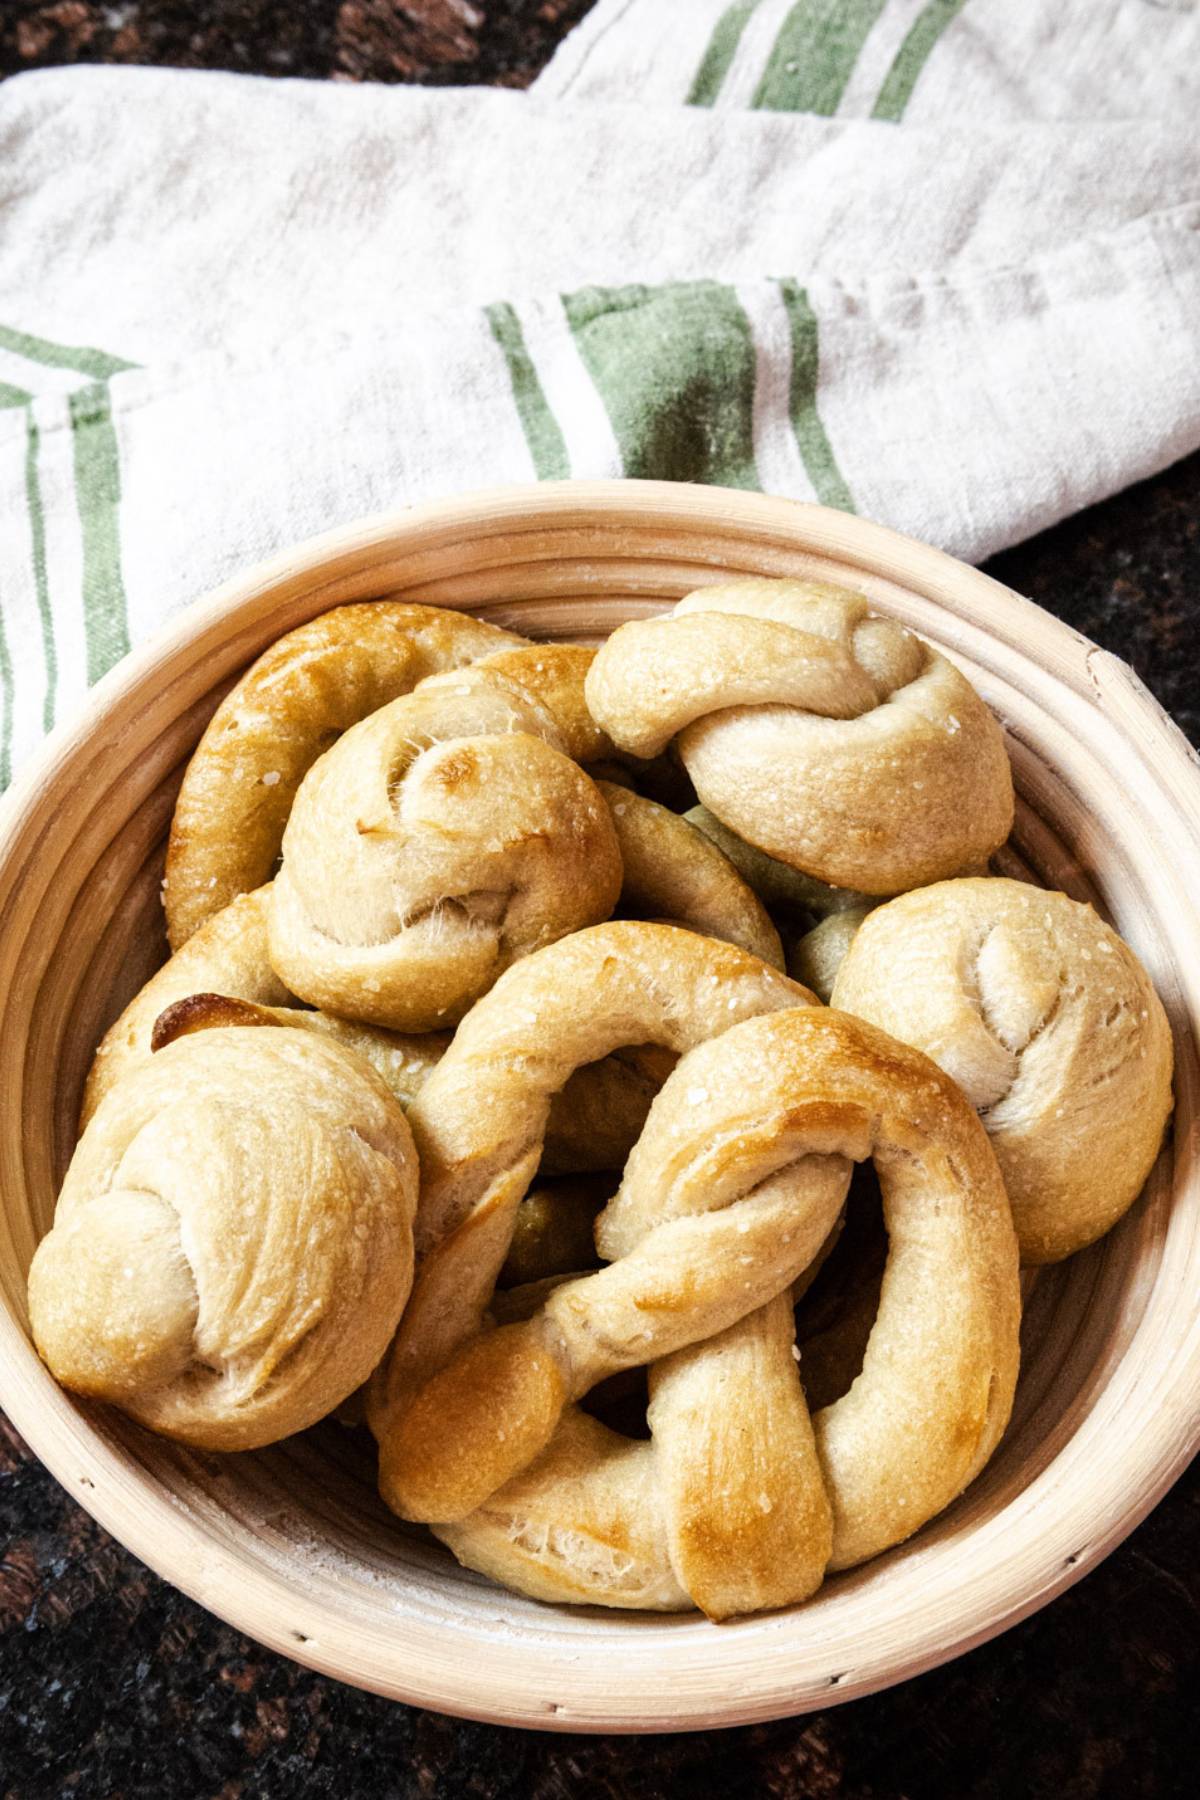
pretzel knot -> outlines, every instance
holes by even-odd
[[[604,925],[515,968],[471,1014],[411,1114],[424,1174],[417,1235],[426,1258],[371,1406],[384,1499],[402,1516],[430,1523],[463,1561],[539,1597],[657,1608],[697,1604],[713,1617],[787,1603],[812,1593],[828,1567],[856,1563],[906,1536],[955,1496],[985,1462],[1007,1421],[1016,1376],[1019,1303],[1015,1233],[993,1153],[970,1105],[930,1061],[859,1021],[815,1007],[805,991],[741,954],[660,926]],[[610,1266],[560,1285],[528,1321],[480,1331],[515,1209],[533,1170],[547,1095],[578,1058],[614,1046],[616,1032],[656,1037],[686,1052],[654,1103],[617,1195],[597,1223],[597,1245]],[[843,1205],[851,1163],[871,1155],[880,1175],[891,1248],[884,1295],[861,1375],[847,1395],[810,1420],[794,1361],[790,1287],[817,1255]],[[651,1364],[650,1444],[622,1439],[574,1405],[608,1374]]]
[[[368,1066],[331,1043],[298,1031],[208,1030],[170,1045],[106,1094],[77,1147],[59,1201],[53,1228],[37,1249],[28,1279],[31,1318],[39,1349],[56,1374],[76,1390],[115,1402],[154,1429],[207,1448],[244,1450],[315,1423],[367,1377],[386,1347],[410,1290],[417,1169],[411,1134],[398,1104]]]
[[[170,944],[177,950],[213,913],[270,879],[297,786],[319,755],[347,728],[432,675],[523,644],[523,640],[476,619],[439,608],[388,600],[345,605],[320,615],[275,641],[237,682],[212,717],[186,771],[172,821],[164,894]]]
[[[901,897],[872,913],[860,927],[836,976],[834,1002],[925,1051],[953,1077],[982,1115],[1005,1180],[1025,1263],[1055,1262],[1106,1233],[1138,1196],[1158,1153],[1172,1104],[1173,1053],[1170,1024],[1148,976],[1126,944],[1087,906],[1017,881],[992,878],[949,881]]]
[[[465,681],[414,691],[350,728],[311,769],[298,790],[283,840],[283,862],[272,888],[268,917],[271,963],[293,994],[334,1012],[403,1030],[421,1031],[452,1026],[513,960],[544,944],[609,916],[621,888],[621,858],[610,814],[594,783],[562,752],[555,720],[535,698]]]
[[[937,651],[892,620],[874,616],[860,593],[815,583],[748,579],[706,588],[683,599],[669,616],[621,625],[598,651],[585,683],[590,712],[621,749],[648,758],[673,740],[701,798],[712,813],[749,843],[835,886],[888,894],[956,874],[986,859],[1007,837],[1014,815],[1011,776],[1000,727],[963,675]]]

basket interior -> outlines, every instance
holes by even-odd
[[[501,1591],[464,1569],[423,1532],[400,1525],[377,1498],[370,1440],[328,1423],[262,1452],[220,1456],[191,1451],[149,1434],[116,1412],[57,1397],[76,1439],[102,1447],[108,1464],[163,1496],[196,1552],[184,1569],[176,1546],[132,1546],[218,1610],[230,1609],[204,1589],[204,1558],[230,1559],[283,1600],[286,1614],[258,1634],[349,1679],[403,1694],[415,1692],[405,1634],[425,1625],[442,1634],[448,1661],[490,1644],[507,1657],[527,1641],[567,1664],[631,1656],[659,1692],[644,1721],[654,1725],[675,1649],[696,1641],[698,1658],[727,1657],[742,1634],[755,1633],[760,1651],[800,1628],[808,1645],[829,1644],[831,1689],[848,1678],[851,1648],[870,1633],[874,1670],[904,1662],[904,1599],[934,1580],[963,1595],[955,1643],[973,1641],[998,1627],[990,1600],[972,1624],[971,1581],[1005,1552],[1006,1532],[1033,1534],[1036,1504],[1050,1504],[1060,1458],[1107,1404],[1162,1274],[1176,1166],[1168,1145],[1139,1204],[1100,1245],[1040,1274],[1028,1299],[1022,1337],[1022,1369],[1012,1423],[987,1469],[957,1503],[906,1544],[863,1568],[834,1577],[804,1609],[716,1628],[699,1619],[544,1607]],[[493,552],[405,569],[380,552],[374,566],[337,585],[315,575],[273,610],[265,604],[240,634],[225,633],[204,691],[181,696],[166,725],[102,794],[70,842],[23,944],[6,1027],[25,1032],[17,1078],[21,1131],[3,1149],[7,1240],[0,1270],[11,1311],[24,1320],[23,1276],[34,1246],[52,1219],[55,1192],[71,1151],[83,1079],[100,1035],[166,953],[159,898],[166,829],[185,759],[234,672],[283,629],[343,598],[442,599],[529,635],[595,642],[620,620],[663,609],[688,589],[732,571],[803,573],[855,583],[947,650],[997,709],[1009,731],[1020,804],[1008,868],[1097,903],[1136,946],[1174,1011],[1173,957],[1148,861],[1134,854],[1077,773],[1066,780],[1055,753],[1062,718],[1047,721],[1037,683],[1019,684],[1013,657],[992,658],[984,631],[945,612],[930,594],[818,551],[771,544],[721,552],[657,537],[652,555],[622,539],[601,545],[575,528]],[[359,1636],[361,1663],[340,1649],[323,1661],[318,1637],[332,1619]],[[1031,1582],[1047,1590],[1066,1579],[1060,1541]],[[533,1720],[552,1703],[532,1702],[520,1713],[491,1700],[467,1711]],[[1189,1118],[1194,1077],[1190,1051],[1181,1061],[1181,1115]],[[730,1719],[782,1710],[764,1690]],[[1111,1531],[1108,1499],[1100,1503],[1095,1532]],[[1065,1553],[1086,1560],[1088,1540]]]

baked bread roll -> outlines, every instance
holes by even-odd
[[[831,885],[885,895],[937,880],[985,858],[1007,837],[1014,816],[1011,774],[999,725],[962,674],[938,652],[894,621],[872,614],[863,595],[818,583],[748,579],[710,586],[683,599],[669,616],[622,624],[599,650],[585,682],[588,709],[621,750],[649,758],[673,740],[703,804],[742,839]]]
[[[1004,1174],[1024,1263],[1056,1262],[1103,1235],[1137,1198],[1158,1153],[1172,1104],[1173,1051],[1169,1023],[1154,988],[1131,949],[1087,906],[1017,881],[983,877],[942,883],[901,897],[874,911],[861,925],[836,978],[833,1002],[924,1050],[957,1082],[980,1112]]]
[[[958,1494],[987,1461],[1007,1422],[1017,1373],[1020,1306],[1015,1235],[995,1157],[964,1095],[926,1058],[851,1017],[801,1006],[750,1018],[686,1053],[659,1096],[616,1196],[598,1222],[597,1242],[610,1267],[555,1287],[533,1317],[462,1341],[392,1412],[381,1435],[381,1491],[402,1516],[426,1520],[467,1564],[537,1597],[656,1608],[698,1604],[713,1618],[788,1603],[812,1593],[828,1567],[848,1568],[908,1536]],[[890,1244],[888,1268],[861,1375],[849,1393],[809,1420],[794,1356],[790,1285],[823,1250],[843,1203],[852,1160],[876,1159]],[[626,1441],[573,1411],[573,1404],[612,1371],[650,1361],[650,1445]],[[477,1211],[442,1240],[467,1280],[483,1226]],[[428,1180],[441,1187],[440,1157],[467,1124],[442,1115]],[[494,1179],[477,1206],[500,1204]]]
[[[256,660],[217,708],[189,764],[176,805],[168,850],[164,897],[170,943],[176,950],[214,913],[271,878],[295,792],[311,764],[347,728],[433,674],[523,643],[512,634],[457,612],[384,599],[336,607],[281,637]]]
[[[611,914],[621,887],[621,859],[610,814],[593,783],[559,748],[554,722],[544,708],[485,686],[459,693],[455,686],[425,689],[393,702],[348,730],[301,782],[284,835],[282,865],[272,887],[268,916],[270,962],[291,991],[325,1010],[408,1032],[452,1027],[510,963],[532,950]]]
[[[417,1164],[409,1129],[398,1103],[364,1062],[317,1035],[283,1030],[223,1029],[186,1036],[132,1071],[102,1100],[72,1158],[51,1230],[35,1254],[28,1279],[31,1322],[38,1349],[60,1382],[78,1392],[114,1403],[159,1432],[209,1449],[250,1449],[302,1429],[338,1406],[372,1372],[395,1330],[410,1288]]]
[[[420,1271],[393,1349],[372,1385],[371,1426],[383,1437],[415,1391],[479,1328],[511,1241],[518,1206],[539,1166],[551,1100],[575,1070],[627,1044],[656,1043],[678,1053],[754,1012],[806,1003],[813,997],[779,972],[738,948],[673,927],[628,921],[603,924],[564,939],[514,965],[463,1020],[446,1055],[409,1112],[422,1165],[422,1193],[416,1229]]]
[[[624,916],[662,918],[742,946],[782,968],[784,956],[777,932],[764,908],[725,854],[705,834],[673,812],[627,787],[599,778],[599,770],[616,752],[587,710],[583,683],[596,651],[576,645],[536,644],[499,652],[472,665],[422,682],[420,692],[466,697],[489,693],[508,699],[517,709],[542,708],[549,714],[559,745],[575,760],[588,765],[612,815],[623,866],[620,906]]]

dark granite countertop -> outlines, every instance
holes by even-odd
[[[1194,1791],[1200,1675],[1200,1465],[1194,1465],[1147,1521],[1086,1580],[997,1641],[903,1687],[825,1713],[729,1732],[642,1739],[558,1737],[467,1724],[363,1695],[260,1649],[157,1579],[77,1508],[0,1418],[0,1800],[235,1800],[354,1796],[354,1800],[596,1796],[827,1796],[847,1800],[1027,1795],[1032,1800],[1134,1800]],[[349,79],[527,84],[588,0],[251,0],[6,3],[0,6],[0,73],[73,60],[143,62]],[[994,560],[990,571],[1130,662],[1194,741],[1200,744],[1200,455]]]

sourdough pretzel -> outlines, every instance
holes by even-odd
[[[829,1567],[848,1567],[903,1539],[956,1496],[985,1463],[1006,1424],[1017,1372],[1019,1308],[1015,1235],[995,1158],[964,1096],[929,1060],[847,1016],[805,1006],[754,1017],[688,1052],[662,1090],[596,1238],[611,1267],[557,1287],[536,1316],[467,1341],[393,1413],[381,1439],[381,1491],[402,1515],[430,1520],[462,1560],[540,1597],[659,1607],[695,1603],[715,1617],[804,1598]],[[851,1160],[876,1159],[890,1240],[888,1275],[859,1381],[810,1425],[793,1359],[789,1285],[823,1247],[842,1204]],[[650,1446],[629,1444],[570,1411],[571,1403],[612,1370],[651,1361]]]
[[[585,683],[588,708],[620,748],[643,757],[658,754],[673,738],[702,802],[741,838],[829,884],[882,895],[936,880],[988,856],[1009,834],[1013,808],[1011,776],[999,726],[968,682],[945,658],[896,622],[870,614],[867,598],[845,589],[805,582],[746,579],[702,589],[681,601],[669,616],[623,624],[598,651]]]
[[[177,950],[206,920],[241,893],[255,889],[271,877],[295,791],[312,763],[346,728],[435,673],[523,643],[511,634],[457,612],[384,599],[336,607],[279,638],[241,677],[215,712],[188,766],[176,806],[169,845],[164,896],[171,946]]]
[[[482,687],[462,693],[440,686],[402,697],[350,728],[307,774],[297,794],[284,836],[282,865],[272,888],[268,917],[270,958],[291,991],[326,1010],[403,1030],[438,1029],[453,1025],[511,962],[541,945],[609,915],[620,891],[621,865],[612,820],[595,786],[559,748],[553,719],[539,704]]]
[[[612,816],[624,868],[620,905],[625,916],[663,918],[742,946],[782,968],[783,951],[771,919],[738,871],[710,838],[673,812],[622,785],[599,779],[597,767],[592,772]],[[422,682],[420,694],[441,693],[463,697],[491,693],[506,697],[516,706],[540,705],[549,713],[563,749],[577,761],[604,767],[601,759],[614,756],[613,746],[588,714],[583,683],[596,652],[580,646],[537,644],[500,652],[467,667]]]
[[[336,1406],[371,1373],[394,1330],[410,1288],[417,1169],[411,1134],[398,1104],[366,1064],[334,1044],[304,1032],[226,1029],[186,1037],[129,1072],[102,1100],[75,1152],[59,1200],[54,1226],[35,1254],[29,1277],[30,1316],[39,1350],[59,1379],[77,1391],[111,1401],[158,1431],[207,1448],[244,1450],[304,1428]]]
[[[509,1248],[517,1208],[538,1166],[551,1099],[574,1071],[625,1044],[653,1042],[679,1052],[756,1011],[806,1003],[812,996],[762,961],[735,947],[669,925],[615,921],[578,933],[517,963],[472,1010],[409,1113],[422,1164],[422,1195],[416,1230],[422,1266],[394,1347],[374,1387],[371,1424],[380,1436],[420,1386],[477,1330]]]
[[[1041,1264],[1065,1257],[1106,1232],[1137,1197],[1157,1155],[1170,1112],[1173,1054],[1169,1023],[1152,984],[1131,949],[1087,906],[1014,880],[986,878],[946,882],[904,896],[873,912],[862,924],[837,975],[833,1001],[926,1051],[957,1081],[984,1118],[1008,1189],[1024,1262]]]

